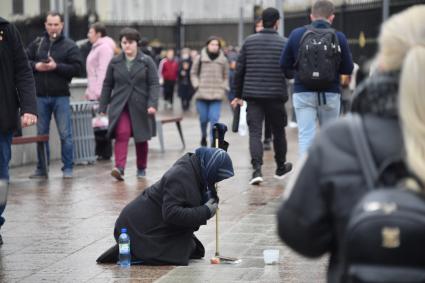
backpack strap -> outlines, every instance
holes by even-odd
[[[360,161],[360,164],[363,175],[365,178],[368,190],[373,190],[375,182],[378,176],[378,169],[373,159],[369,144],[366,137],[362,119],[360,115],[352,113],[349,117],[349,128],[358,160]]]
[[[306,30],[303,34],[299,42],[301,44],[305,38],[308,34],[313,33],[315,32],[315,28],[311,25],[306,25],[304,26]]]

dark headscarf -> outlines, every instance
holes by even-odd
[[[363,114],[371,113],[383,117],[394,118],[398,118],[398,99],[399,77],[400,74],[397,70],[392,72],[377,72],[367,79],[362,82],[357,88],[354,95],[351,111]]]
[[[207,201],[209,197],[213,196],[216,197],[216,193],[214,187],[215,183],[219,182],[225,179],[232,177],[234,173],[232,162],[228,154],[224,150],[217,148],[213,148],[201,147],[196,150],[195,154],[198,158],[200,162],[201,168],[201,172],[203,180],[207,187],[207,194],[209,194],[204,201]]]

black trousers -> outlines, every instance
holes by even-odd
[[[251,157],[251,163],[255,169],[263,164],[263,147],[261,139],[262,137],[262,128],[266,116],[271,126],[273,137],[273,146],[277,167],[283,167],[286,161],[287,147],[285,128],[287,124],[287,116],[283,101],[275,100],[248,100],[247,109],[247,122],[249,130],[249,145]]]
[[[271,141],[272,137],[272,133],[271,124],[266,114],[265,118],[264,127],[264,142],[269,141]]]
[[[95,152],[96,156],[100,157],[103,159],[110,159],[112,155],[112,142],[107,136],[107,131],[106,129],[104,130],[96,130],[94,131],[95,137]]]
[[[164,100],[168,101],[169,103],[173,104],[173,98],[175,83],[177,82],[173,81],[165,80],[164,83],[163,88],[164,96]]]

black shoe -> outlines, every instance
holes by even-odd
[[[261,173],[261,168],[256,168],[258,169],[254,169],[254,171],[252,175],[252,178],[249,183],[251,185],[259,185],[262,181],[263,183],[262,171]]]
[[[207,140],[204,136],[201,140],[201,142],[200,142],[202,147],[206,147],[207,145]]]
[[[31,179],[47,179],[48,177],[46,173],[39,169],[35,169],[37,170],[33,174],[28,177]]]
[[[121,168],[119,168],[115,167],[111,172],[111,176],[112,176],[118,180],[118,181],[122,181],[124,180],[123,175],[124,177],[124,170]]]
[[[118,260],[119,248],[117,244],[113,246],[99,256],[96,261],[98,264],[107,263],[111,263],[116,264],[119,259]]]
[[[3,242],[1,234],[0,237],[0,245],[3,245]]]
[[[283,179],[288,175],[286,174],[292,170],[292,163],[286,162],[283,167],[281,167],[277,168],[275,173],[274,178],[282,180]]]
[[[110,161],[111,159],[111,157],[109,156],[98,156],[97,159],[97,161]]]
[[[270,151],[271,149],[271,144],[270,140],[265,140],[263,143],[263,150],[266,151]]]

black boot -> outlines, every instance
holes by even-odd
[[[207,141],[206,137],[202,137],[202,138],[200,143],[202,147],[206,147],[207,145]]]

